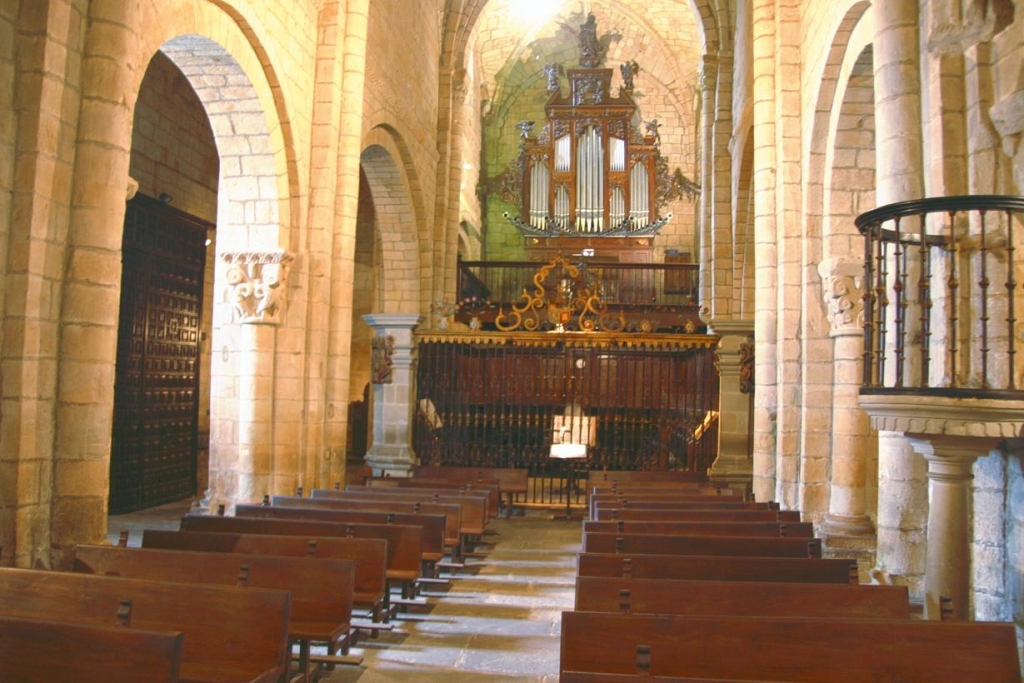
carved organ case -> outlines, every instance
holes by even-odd
[[[525,234],[540,237],[625,237],[655,234],[672,216],[661,217],[658,212],[657,173],[659,155],[656,122],[646,124],[646,134],[641,134],[639,109],[632,96],[632,75],[638,70],[634,61],[621,67],[625,83],[616,94],[612,93],[613,70],[609,68],[576,68],[567,70],[569,92],[563,94],[555,76],[562,69],[549,64],[549,97],[545,107],[546,121],[534,137],[532,122],[521,122],[522,145],[519,165],[522,173],[521,216],[507,218]]]

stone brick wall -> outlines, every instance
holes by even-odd
[[[139,192],[154,198],[165,192],[172,197],[175,208],[215,223],[217,218],[217,193],[219,160],[208,116],[192,87],[177,68],[162,52],[157,52],[151,60],[141,86],[133,126],[130,176],[139,182]]]
[[[973,493],[972,595],[974,615],[977,620],[994,621],[1013,621],[1017,623],[1019,647],[1024,654],[1024,640],[1022,636],[1024,595],[1024,544],[1020,540],[1024,535],[1024,454],[1018,449],[1005,454],[996,450],[975,462]]]

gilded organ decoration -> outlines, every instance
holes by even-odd
[[[643,123],[634,96],[634,79],[641,69],[635,60],[619,65],[622,85],[614,95],[612,80],[615,69],[601,67],[604,52],[593,15],[576,31],[568,27],[578,38],[580,67],[564,70],[558,64],[548,64],[544,71],[548,80],[544,122],[522,121],[517,127],[521,135],[520,153],[508,171],[517,177],[522,189],[518,197],[521,212],[517,217],[506,212],[505,217],[527,237],[624,237],[656,234],[672,215],[660,215],[666,203],[673,198],[693,196],[674,187],[674,177],[667,173],[668,163],[659,152],[658,121]],[[564,94],[559,81],[564,76],[568,81],[568,94]]]
[[[624,330],[626,323],[623,315],[610,312],[601,300],[599,282],[585,268],[573,264],[562,257],[556,257],[539,269],[533,277],[533,289],[525,288],[521,297],[508,311],[501,310],[495,319],[495,326],[502,331],[597,331],[616,332]]]
[[[228,287],[228,297],[234,308],[236,319],[242,323],[279,323],[284,301],[284,288],[288,268],[294,259],[292,255],[280,250],[260,252],[227,252],[220,255],[222,260],[227,264],[226,279]]]

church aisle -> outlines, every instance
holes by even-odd
[[[548,512],[527,510],[526,516],[493,520],[488,528],[496,533],[485,538],[495,544],[487,557],[469,561],[480,566],[457,575],[446,589],[429,591],[427,607],[416,607],[395,621],[397,631],[375,639],[363,639],[351,653],[365,657],[362,667],[340,667],[321,679],[328,683],[380,683],[394,681],[557,681],[558,675],[561,612],[573,607],[575,556],[580,550],[580,522],[552,521]]]

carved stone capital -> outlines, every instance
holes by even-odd
[[[703,56],[699,74],[699,80],[701,91],[708,92],[714,90],[717,81],[719,65],[719,60],[717,55],[707,54]]]
[[[227,265],[226,274],[228,299],[233,305],[237,320],[242,323],[276,324],[280,322],[285,300],[285,286],[289,267],[294,260],[294,256],[282,250],[226,252],[220,254],[220,258]]]
[[[860,334],[863,328],[864,318],[864,309],[863,264],[858,262],[842,260],[823,261],[819,266],[819,274],[822,278],[823,297],[827,316],[833,336]]]
[[[932,0],[931,17],[928,38],[928,50],[935,54],[954,54],[961,53],[973,46],[990,40],[1012,23],[1014,16],[1014,5],[1012,0]]]

